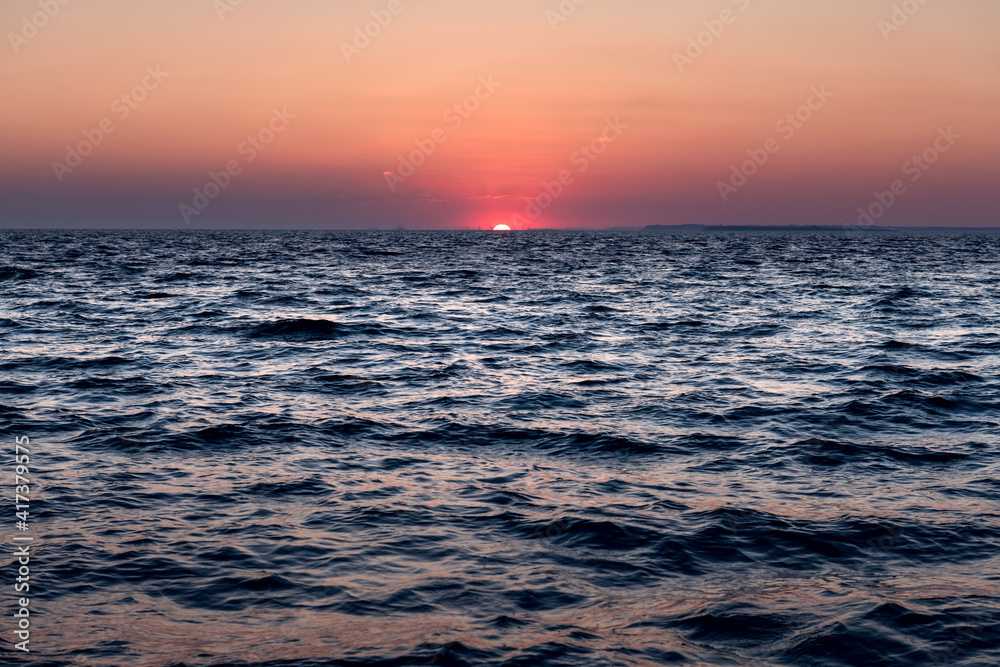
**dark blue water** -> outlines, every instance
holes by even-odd
[[[0,425],[7,452],[16,434],[32,440],[33,623],[30,656],[11,652],[14,565],[2,570],[4,663],[34,665],[506,666],[715,665],[802,667],[1000,665],[1000,236],[890,234],[364,233],[0,232]],[[12,463],[4,468],[5,499],[12,495]],[[7,538],[2,563],[14,561]]]

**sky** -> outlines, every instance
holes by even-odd
[[[622,227],[660,225],[1000,226],[1000,3],[992,0],[427,0],[5,0],[0,6],[0,227],[439,229]]]

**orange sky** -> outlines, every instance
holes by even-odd
[[[0,7],[4,43],[0,48],[0,225],[9,226],[375,227],[452,228],[514,221],[520,227],[633,226],[652,224],[850,224],[898,179],[906,186],[877,224],[999,226],[997,184],[1000,173],[1000,4],[992,0],[845,0],[821,3],[798,0],[723,0],[680,2],[615,0],[405,0],[334,3],[323,0],[149,0],[134,3],[88,0],[6,0]],[[940,129],[959,137],[914,181],[903,165],[933,146]],[[732,169],[759,152],[770,137],[778,148],[733,192]],[[777,123],[809,101],[814,89],[830,92],[792,128]],[[404,179],[399,157],[414,153],[420,165]],[[344,49],[375,18],[387,24],[368,26],[377,36]],[[212,172],[224,187],[199,201]],[[893,23],[893,5],[920,7]],[[74,161],[66,149],[82,143],[89,154]],[[598,141],[611,118],[618,132]],[[684,53],[700,37],[704,47]]]

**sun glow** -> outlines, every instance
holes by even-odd
[[[493,227],[493,231],[511,231],[511,229],[508,225],[504,224],[500,224]]]

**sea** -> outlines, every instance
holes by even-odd
[[[1000,234],[863,231],[706,231],[693,232],[481,231],[0,231],[0,496],[6,516],[0,531],[0,663],[29,666],[503,667],[720,666],[779,667],[996,667],[1000,654]]]

